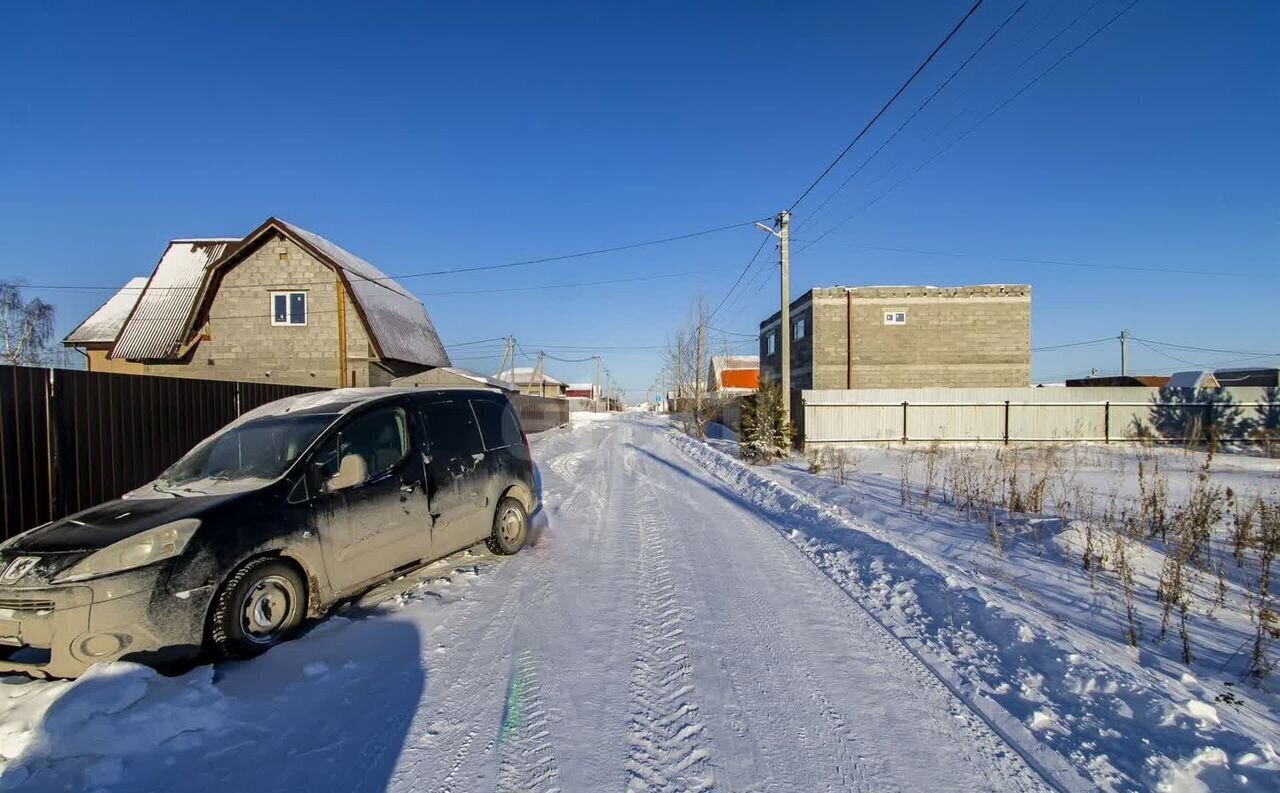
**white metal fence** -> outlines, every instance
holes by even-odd
[[[1116,441],[1139,437],[1142,431],[1161,437],[1181,432],[1183,439],[1217,426],[1220,440],[1243,439],[1243,435],[1279,410],[1274,391],[1246,387],[1187,394],[1169,394],[1153,388],[1023,388],[887,389],[802,391],[804,447],[872,442],[959,441],[1031,442],[1044,441]]]

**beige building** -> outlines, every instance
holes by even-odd
[[[538,367],[514,367],[498,373],[494,377],[507,383],[513,384],[522,394],[558,398],[566,398],[568,386],[566,382],[540,371]]]
[[[67,336],[63,344],[85,350],[90,370],[335,387],[390,384],[393,379],[450,363],[423,303],[373,265],[313,233],[272,217],[243,239],[188,239],[172,241],[149,278],[135,279]]]
[[[1030,337],[1031,287],[1024,284],[950,287],[910,286],[812,288],[790,305],[791,384],[794,389],[1026,386],[1030,383]],[[780,311],[760,324],[761,381],[780,382]]]

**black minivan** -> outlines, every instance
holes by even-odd
[[[223,657],[255,655],[287,638],[306,617],[322,615],[333,604],[403,571],[484,541],[495,554],[514,554],[525,542],[530,517],[539,507],[530,447],[511,402],[500,390],[349,388],[290,397],[250,411],[205,440],[150,483],[118,499],[24,532],[0,546],[0,670],[54,677],[75,677],[94,663],[120,659],[150,662],[196,657],[206,650]]]

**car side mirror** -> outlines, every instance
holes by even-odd
[[[342,457],[338,472],[325,483],[325,492],[332,492],[349,488],[363,483],[368,478],[368,466],[363,457],[357,454],[347,454]]]

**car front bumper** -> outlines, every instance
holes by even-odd
[[[212,586],[175,595],[164,594],[156,588],[156,572],[143,569],[82,583],[34,588],[0,588],[0,673],[21,673],[37,677],[71,678],[79,676],[93,664],[117,660],[153,661],[197,655],[202,642],[203,618],[213,590]]]

